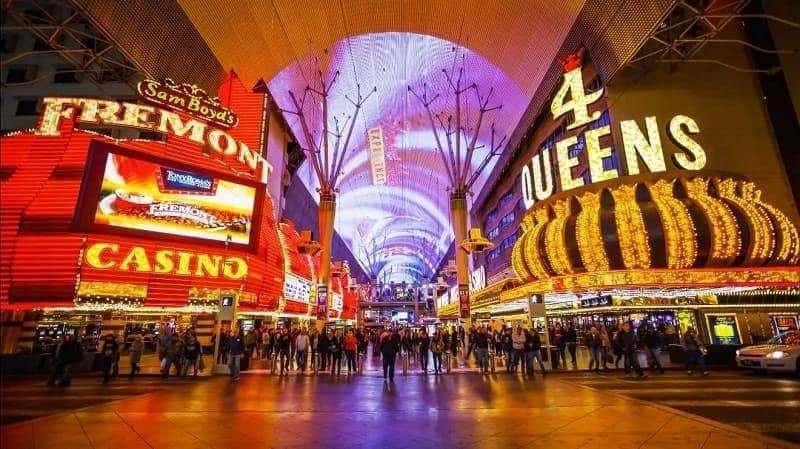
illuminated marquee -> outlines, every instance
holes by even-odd
[[[225,131],[211,126],[206,122],[194,119],[183,120],[178,113],[157,107],[126,102],[80,98],[44,97],[43,102],[45,108],[39,126],[36,130],[37,135],[59,136],[61,121],[65,119],[85,123],[101,125],[120,126],[184,137],[202,146],[206,146],[219,156],[232,157],[247,167],[256,175],[261,165],[261,179],[265,184],[272,167],[258,152],[252,150],[243,142],[238,141]]]
[[[240,122],[235,113],[221,105],[218,97],[211,97],[201,88],[187,83],[179,84],[168,78],[163,83],[153,80],[143,80],[137,84],[137,91],[142,99],[155,104],[182,111],[192,115],[197,115],[216,125],[227,128],[235,127]]]
[[[183,251],[162,249],[150,254],[144,247],[134,246],[126,251],[120,251],[120,245],[112,243],[94,243],[84,251],[84,260],[87,265],[95,269],[142,273],[171,274],[181,276],[189,276],[205,278],[223,278],[231,280],[239,280],[246,276],[248,269],[247,261],[241,257],[213,255]]]
[[[575,177],[573,171],[580,164],[579,155],[570,151],[581,142],[578,135],[563,138],[554,144],[556,174],[551,166],[552,148],[544,148],[533,156],[530,163],[523,167],[520,178],[525,209],[530,209],[534,203],[550,197],[554,192],[557,179],[563,192],[585,185],[584,177]],[[577,55],[573,55],[562,62],[565,71],[562,83],[551,104],[551,112],[554,119],[572,113],[572,121],[567,123],[567,130],[575,129],[597,121],[601,116],[599,110],[589,114],[589,106],[601,98],[604,89],[589,93],[584,90],[584,80],[580,62],[583,55],[582,49]],[[628,175],[640,174],[639,159],[643,162],[645,169],[650,172],[666,172],[665,159],[658,122],[655,116],[647,116],[644,121],[644,132],[636,120],[625,120],[618,123],[622,138],[623,155]],[[687,170],[700,170],[706,165],[706,154],[701,145],[690,136],[700,132],[699,126],[692,118],[684,115],[676,115],[667,122],[667,134],[680,151],[673,154],[671,158],[676,167]],[[611,125],[606,125],[583,131],[583,138],[588,166],[589,184],[617,178],[622,175],[617,168],[604,167],[604,161],[612,157],[612,147],[601,145],[601,138],[611,135]]]

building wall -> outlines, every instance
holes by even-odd
[[[283,191],[285,186],[286,174],[286,149],[290,136],[283,123],[276,106],[274,103],[270,109],[268,120],[267,148],[265,157],[273,169],[268,180],[267,189],[275,205],[276,221],[279,222],[282,217],[284,204]]]
[[[762,190],[764,199],[779,208],[796,224],[800,225],[800,217],[763,102],[756,74],[735,71],[715,64],[680,63],[671,72],[664,66],[654,67],[644,75],[630,68],[624,70],[609,82],[607,93],[613,123],[634,118],[642,127],[646,116],[656,116],[662,133],[665,157],[676,149],[666,136],[665,125],[676,113],[691,116],[700,127],[700,133],[694,136],[703,147],[708,158],[705,169],[726,171],[746,175]],[[750,67],[749,59],[744,46],[708,44],[696,59],[714,59],[740,67]],[[743,37],[733,25],[722,39],[738,39]],[[621,149],[620,134],[614,133],[615,147]],[[672,165],[667,161],[668,171]]]

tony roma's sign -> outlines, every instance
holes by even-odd
[[[551,104],[553,120],[570,113],[573,120],[567,122],[566,131],[589,125],[578,135],[567,134],[554,144],[554,148],[544,147],[533,156],[530,162],[523,167],[520,178],[523,198],[527,210],[537,201],[541,201],[551,196],[555,191],[557,181],[563,191],[625,175],[636,175],[645,170],[651,172],[663,172],[667,170],[660,126],[655,116],[644,117],[644,130],[636,120],[624,120],[618,123],[622,139],[622,154],[627,172],[623,173],[614,160],[614,148],[601,144],[601,139],[610,137],[612,132],[611,124],[595,123],[602,117],[599,111],[589,112],[589,106],[601,98],[604,89],[586,93],[581,65],[583,50],[561,62],[565,70],[562,83]],[[701,170],[706,164],[706,152],[692,136],[700,132],[698,124],[690,117],[678,114],[666,122],[666,133],[678,150],[671,154],[671,161],[678,168],[688,170]],[[575,168],[582,164],[582,160],[588,164],[588,174],[575,174]]]

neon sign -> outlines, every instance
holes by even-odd
[[[120,126],[184,137],[202,146],[210,148],[214,154],[222,157],[233,158],[250,169],[255,175],[262,164],[261,173],[262,182],[266,183],[272,167],[258,152],[252,150],[243,142],[238,141],[225,131],[211,126],[204,121],[193,119],[184,120],[178,113],[152,106],[126,102],[80,98],[44,97],[43,102],[45,108],[35,134],[49,136],[59,136],[61,120],[68,119],[78,122],[101,125]]]
[[[162,83],[150,79],[141,81],[137,85],[137,91],[142,99],[151,103],[187,113],[191,115],[199,116],[216,125],[226,128],[238,126],[239,119],[233,111],[221,105],[218,97],[211,97],[201,88],[187,83],[179,84],[168,78]]]
[[[247,274],[248,268],[246,260],[240,257],[213,255],[183,251],[161,249],[149,255],[145,248],[136,245],[124,252],[120,250],[120,245],[112,243],[94,243],[85,250],[84,255],[85,264],[93,268],[103,270],[114,270],[127,272],[168,274],[206,278],[217,278],[221,277],[231,280],[240,280]]]
[[[603,163],[613,157],[613,147],[602,145],[601,139],[611,135],[611,125],[605,125],[583,131],[581,135],[568,136],[556,142],[553,149],[545,147],[534,155],[529,163],[524,166],[520,175],[523,199],[526,209],[530,209],[536,201],[544,200],[554,193],[557,179],[562,191],[578,188],[586,184],[584,176],[574,176],[574,169],[580,165],[583,152],[588,163],[588,184],[619,178],[620,170]],[[572,130],[598,121],[602,115],[599,111],[589,112],[589,106],[601,99],[604,89],[587,93],[584,87],[584,80],[580,62],[584,53],[583,49],[562,62],[565,71],[562,83],[551,103],[551,112],[554,119],[571,114],[572,120],[567,123],[566,130]],[[644,132],[635,119],[618,122],[622,140],[622,151],[628,175],[638,175],[641,169],[639,163],[640,159],[646,170],[653,173],[666,171],[665,157],[658,123],[655,116],[647,116],[644,122]],[[699,125],[690,117],[678,114],[670,119],[666,128],[667,134],[678,149],[670,158],[677,168],[688,170],[700,170],[706,165],[706,154],[700,144],[690,136],[700,133]],[[579,154],[573,150],[582,144],[584,151]],[[551,162],[555,156],[555,174]]]

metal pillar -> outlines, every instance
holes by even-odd
[[[321,250],[320,255],[320,267],[318,275],[318,285],[327,286],[327,293],[324,306],[325,310],[324,315],[318,312],[317,316],[316,325],[318,332],[323,332],[325,325],[328,320],[328,315],[327,311],[329,308],[331,295],[329,279],[330,273],[331,256],[336,204],[336,195],[329,191],[320,191],[319,216],[319,238]]]
[[[467,237],[468,218],[467,211],[466,191],[461,189],[456,189],[451,194],[450,202],[451,210],[451,218],[455,239],[455,248],[456,273],[458,285],[459,297],[459,313],[460,317],[464,322],[467,330],[471,327],[471,321],[469,291],[469,266],[468,253],[459,246]],[[469,343],[469,333],[465,332],[465,340]],[[462,303],[463,300],[466,304]]]

